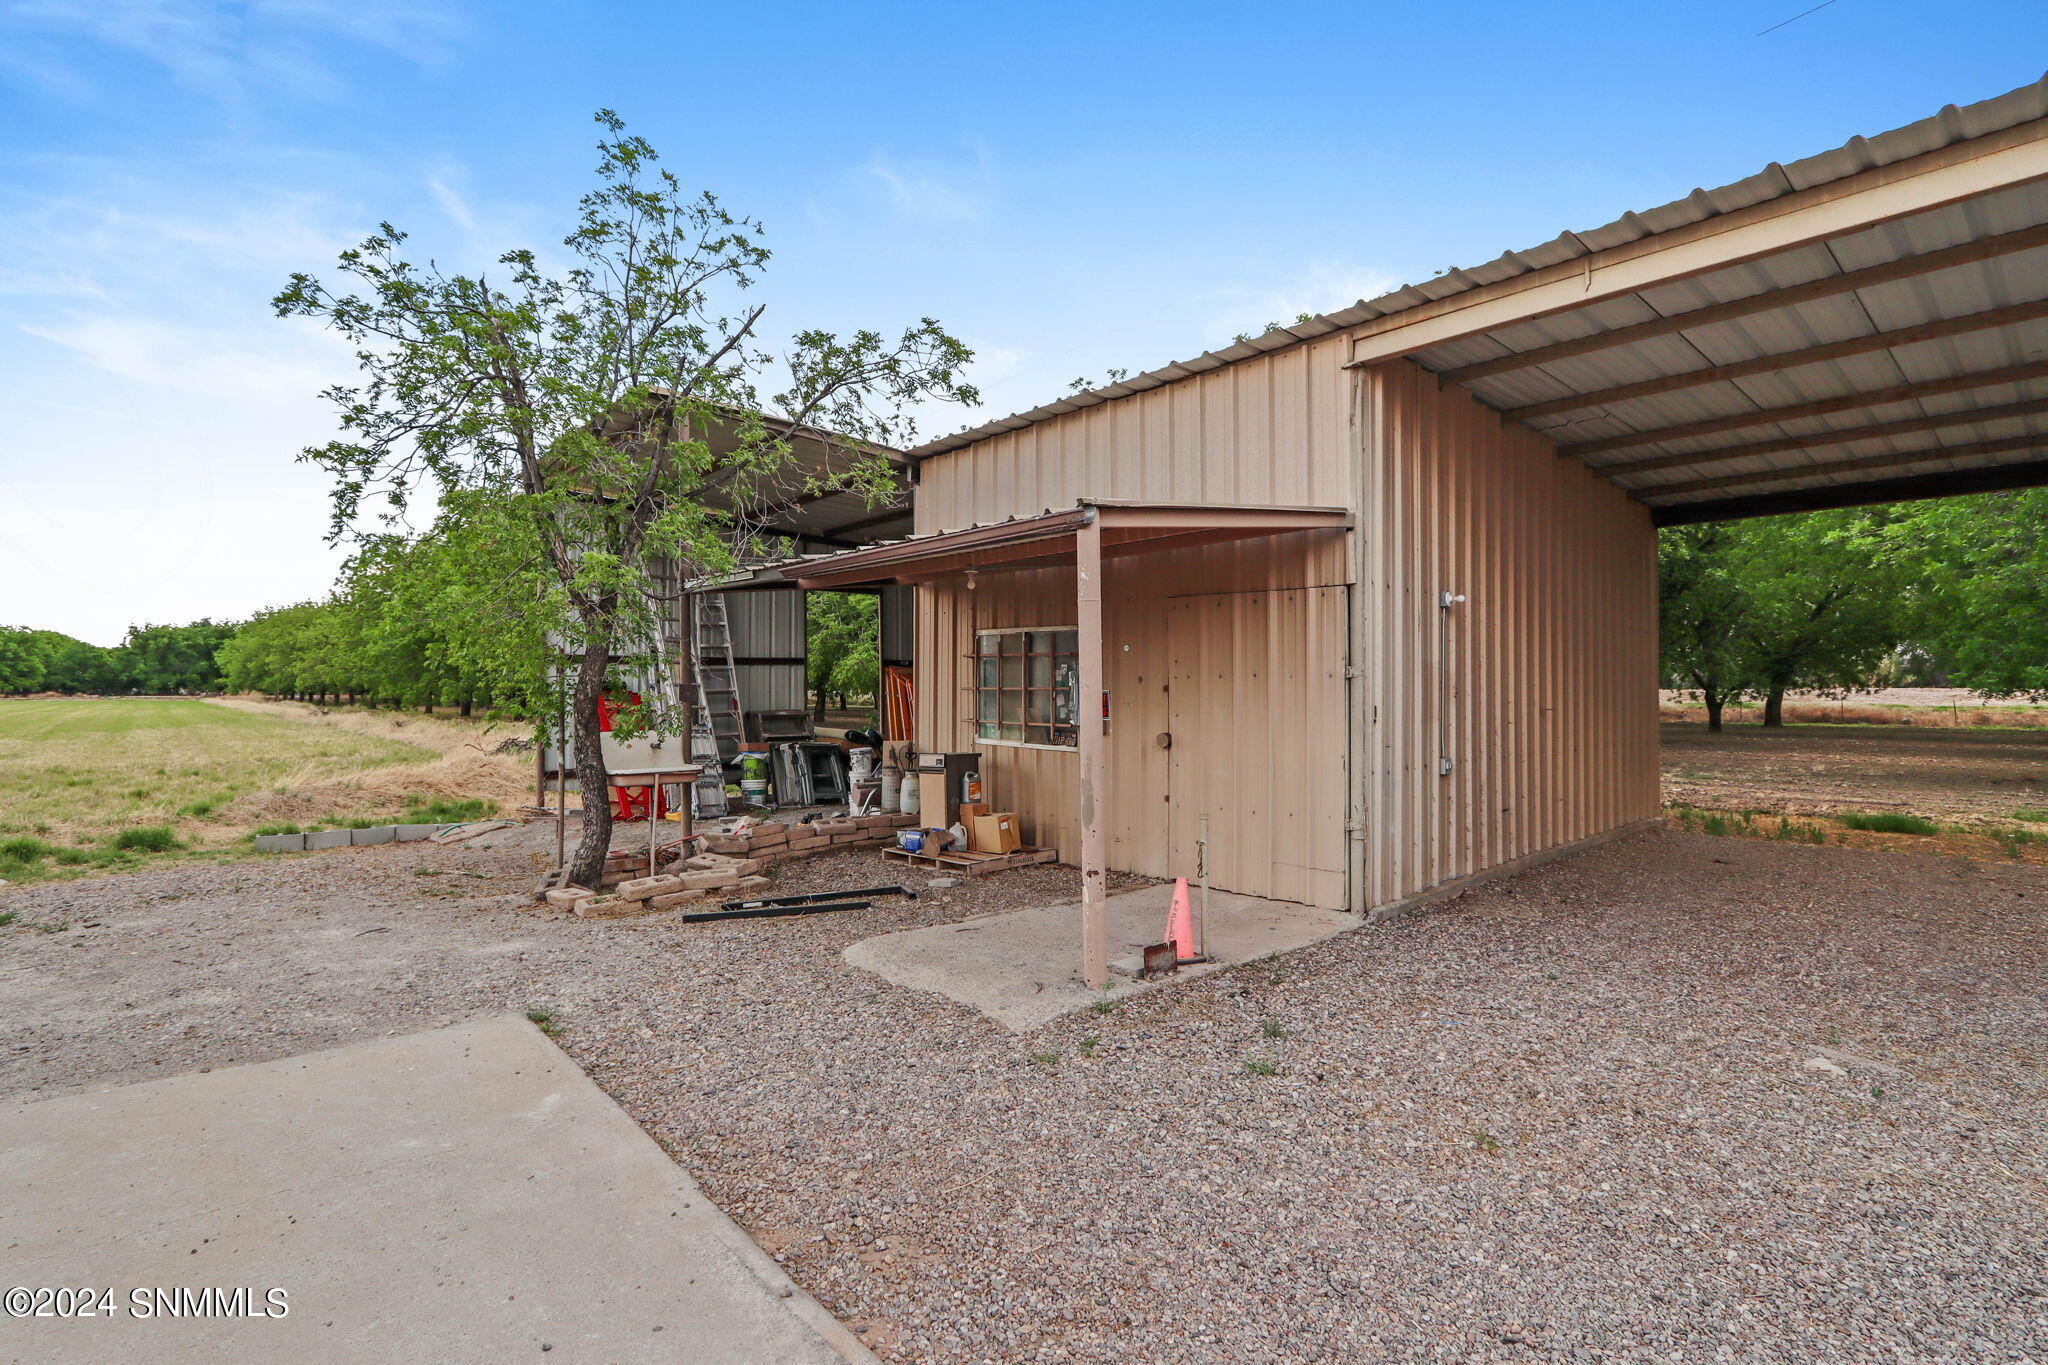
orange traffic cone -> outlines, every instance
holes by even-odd
[[[1177,878],[1164,936],[1174,945],[1177,963],[1185,963],[1197,960],[1197,955],[1188,882],[1185,878]]]

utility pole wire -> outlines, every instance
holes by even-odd
[[[1756,36],[1760,37],[1765,35],[1833,4],[1837,0],[1822,0],[1822,3],[1771,26],[1759,32]]]

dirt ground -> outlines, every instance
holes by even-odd
[[[1723,810],[1753,810],[1809,815],[1854,811],[1895,811],[1945,821],[1994,824],[2039,831],[2045,826],[2013,820],[2014,811],[2048,808],[2048,730],[2001,730],[1850,726],[1730,727],[1719,735],[1710,734],[1703,723],[1667,723],[1662,726],[1663,793],[1667,803]]]
[[[1039,867],[852,914],[686,927],[671,916],[588,922],[540,911],[522,899],[548,831],[533,826],[498,847],[399,845],[0,891],[0,1012],[9,1022],[0,1094],[34,1096],[295,1052],[507,1009],[547,1011],[565,1048],[806,1286],[892,1361],[2015,1361],[2048,1356],[2048,1049],[2041,1012],[2048,877],[2038,868],[1652,831],[1552,864],[1400,921],[1014,1036],[945,999],[898,990],[843,964],[838,951],[860,937],[1072,893],[1072,870]],[[842,854],[783,872],[788,890],[894,880],[870,854]]]

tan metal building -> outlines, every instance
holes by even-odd
[[[1214,885],[1251,894],[1379,913],[1630,827],[1657,814],[1655,528],[1664,524],[2048,483],[2048,81],[1521,252],[914,449],[915,536],[804,562],[787,572],[806,587],[915,584],[918,747],[982,753],[992,800],[1021,814],[1025,836],[1083,865],[1086,975],[1102,979],[1102,872],[1188,875],[1206,816]]]

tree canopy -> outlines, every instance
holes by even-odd
[[[972,353],[927,317],[896,334],[800,329],[773,351],[763,338],[765,306],[743,302],[770,259],[759,222],[730,212],[712,194],[693,194],[615,114],[601,110],[597,184],[581,199],[564,266],[529,248],[504,251],[493,270],[458,274],[405,256],[406,235],[388,224],[338,259],[338,284],[297,273],[274,301],[279,316],[317,319],[354,346],[359,380],[329,389],[343,435],[302,455],[332,476],[332,535],[366,541],[401,533],[408,507],[424,489],[437,499],[438,521],[426,539],[464,545],[496,528],[504,555],[491,597],[530,605],[531,627],[505,633],[487,648],[490,669],[510,675],[544,727],[562,701],[572,720],[579,787],[587,794],[605,791],[599,701],[625,677],[661,674],[661,623],[676,607],[667,582],[725,570],[754,548],[778,508],[831,486],[882,498],[895,490],[882,447],[909,443],[912,407],[928,401],[976,401],[961,375]],[[594,886],[610,836],[609,802],[586,798],[572,877]],[[836,457],[830,480],[790,476],[792,440],[801,434]],[[365,643],[430,671],[448,662],[397,628]],[[673,733],[683,717],[657,695],[629,724]],[[364,530],[367,516],[382,516],[384,530]]]

